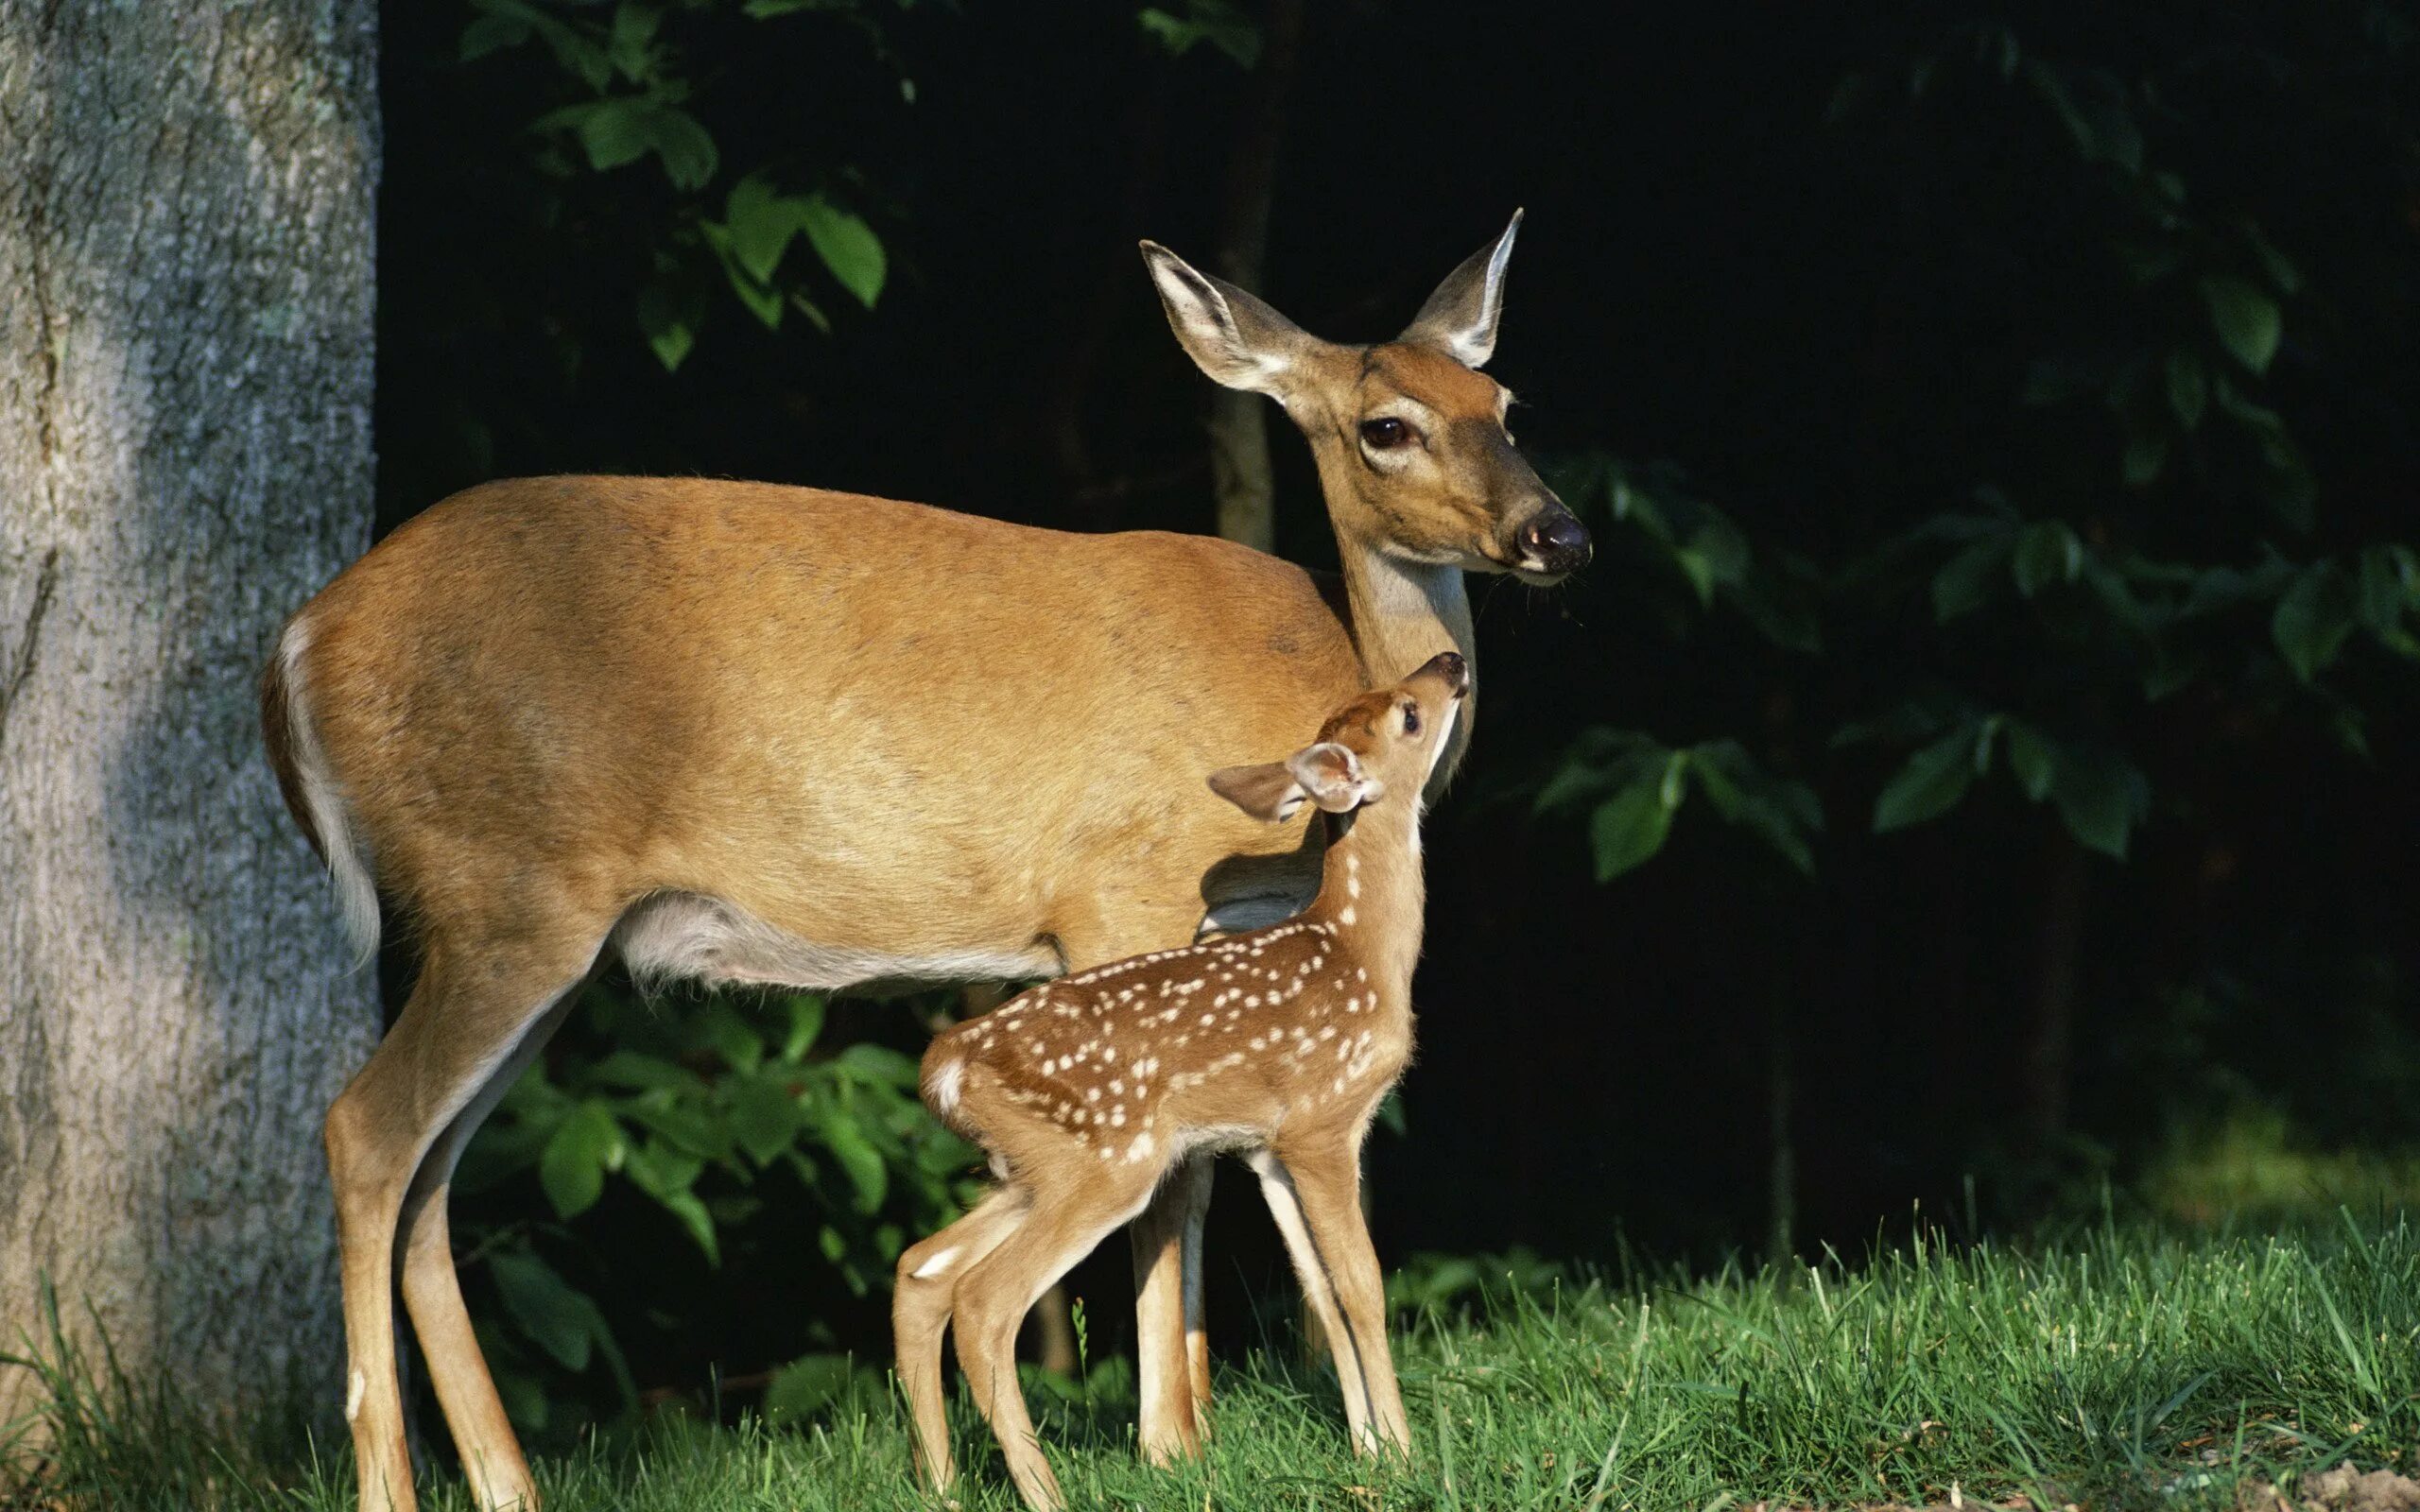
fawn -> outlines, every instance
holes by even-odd
[[[1463,658],[1450,651],[1428,661],[1400,685],[1357,696],[1327,719],[1316,742],[1282,762],[1216,771],[1209,786],[1250,815],[1274,823],[1310,802],[1329,816],[1321,887],[1311,906],[1288,921],[1212,942],[1136,956],[1044,985],[938,1036],[923,1059],[922,1095],[942,1122],[985,1149],[1002,1185],[965,1216],[901,1256],[893,1311],[898,1371],[911,1404],[922,1466],[936,1492],[955,1479],[941,1390],[941,1337],[954,1320],[960,1366],[1028,1505],[1061,1506],[1060,1487],[1037,1444],[1014,1370],[1017,1326],[1041,1294],[1149,1202],[1164,1177],[1190,1153],[1242,1152],[1258,1176],[1309,1303],[1330,1340],[1356,1448],[1409,1450],[1408,1429],[1386,1342],[1382,1279],[1358,1204],[1359,1153],[1372,1116],[1408,1061],[1413,1038],[1409,988],[1421,939],[1424,894],[1418,829],[1424,785],[1446,744],[1470,680]]]

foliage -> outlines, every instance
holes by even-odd
[[[1866,1263],[1625,1275],[1495,1291],[1466,1316],[1416,1314],[1395,1339],[1414,1443],[1409,1464],[1356,1458],[1347,1441],[1333,1380],[1280,1347],[1240,1360],[1218,1382],[1219,1431],[1202,1462],[1155,1471],[1132,1452],[1132,1400],[1036,1394],[1038,1427],[1075,1504],[1338,1505],[1665,1507],[1730,1503],[1822,1505],[2026,1501],[2042,1505],[2233,1507],[2239,1483],[2307,1476],[2337,1463],[2411,1468],[2420,1430],[2420,1236],[2406,1219],[2343,1221],[2299,1237],[2182,1236],[2108,1225],[2032,1246],[1956,1246],[1926,1233]],[[913,1506],[908,1427],[897,1400],[871,1395],[806,1435],[665,1417],[625,1440],[596,1440],[536,1467],[551,1506],[703,1509]],[[103,1494],[115,1508],[334,1509],[350,1504],[343,1459],[272,1461],[220,1442],[199,1413],[153,1449],[77,1433],[41,1472],[52,1501]],[[968,1507],[1008,1508],[1015,1500],[962,1393],[951,1409]],[[107,1410],[88,1394],[75,1412]]]
[[[701,115],[688,43],[703,33],[745,26],[765,33],[753,45],[778,51],[822,45],[853,34],[874,65],[894,73],[902,101],[913,103],[914,84],[885,42],[884,12],[911,7],[913,0],[715,0],[674,7],[622,0],[609,8],[574,0],[470,0],[475,15],[461,33],[460,53],[465,63],[537,46],[555,65],[546,93],[560,101],[530,121],[531,161],[559,214],[625,202],[630,197],[618,183],[591,181],[651,160],[672,198],[642,220],[645,270],[634,268],[633,311],[638,328],[664,367],[676,370],[692,352],[718,284],[768,329],[793,313],[822,332],[833,328],[825,306],[834,288],[872,311],[890,275],[887,248],[861,207],[870,197],[860,176],[843,160],[803,161],[781,134],[767,136],[745,114],[722,129],[723,146]]]
[[[726,1236],[777,1202],[814,1215],[817,1252],[850,1292],[861,1297],[888,1289],[889,1268],[908,1240],[951,1218],[971,1194],[972,1149],[931,1120],[917,1097],[917,1062],[879,1043],[826,1044],[826,1003],[813,994],[783,994],[760,1004],[736,993],[650,1003],[612,988],[592,988],[561,1054],[516,1083],[468,1150],[457,1186],[472,1205],[463,1245],[495,1304],[489,1310],[489,1358],[517,1422],[542,1430],[569,1382],[602,1367],[623,1410],[637,1398],[613,1328],[596,1301],[563,1273],[598,1263],[572,1227],[614,1187],[625,1188],[682,1231],[709,1268],[722,1266]],[[803,1415],[848,1394],[855,1375],[838,1356],[814,1355],[778,1378],[770,1400],[777,1415]]]
[[[1636,470],[1593,455],[1566,459],[1558,478],[1567,498],[1607,528],[1621,567],[1687,586],[1685,609],[1660,603],[1665,631],[1685,639],[1720,610],[1738,614],[1797,688],[1852,685],[1862,707],[1806,698],[1787,728],[1763,733],[1764,762],[1734,736],[1676,747],[1602,724],[1582,730],[1535,788],[1539,811],[1585,807],[1599,880],[1612,880],[1657,854],[1692,780],[1723,819],[1751,830],[1801,871],[1813,871],[1825,814],[1847,806],[1865,771],[1840,767],[1828,793],[1779,773],[1814,767],[1825,747],[1876,747],[1895,761],[1871,802],[1870,828],[1883,833],[1943,818],[1996,769],[2085,848],[2122,861],[2162,794],[2182,798],[2154,755],[2175,705],[2214,704],[2258,717],[2315,721],[2355,758],[2366,758],[2364,696],[2328,677],[2357,646],[2420,662],[2420,558],[2401,540],[2353,540],[2316,550],[2322,488],[2272,372],[2314,290],[2249,213],[2198,210],[2184,174],[2161,162],[2163,137],[2189,131],[2187,94],[2156,72],[2137,78],[2029,53],[2005,25],[1951,28],[1888,70],[1851,73],[1834,94],[1832,119],[1895,161],[1900,134],[2018,141],[2029,159],[1991,169],[2040,195],[2046,181],[2094,249],[2083,268],[2037,261],[2067,284],[2019,290],[2037,348],[1997,418],[2009,441],[1973,448],[2001,466],[1948,503],[1822,561],[1777,529],[1751,530],[1699,496],[1675,468]],[[1814,661],[1856,657],[1856,678],[1822,679]],[[2239,535],[2212,537],[2210,519],[2242,521]]]

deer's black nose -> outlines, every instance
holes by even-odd
[[[1527,569],[1559,576],[1578,569],[1591,558],[1593,548],[1589,533],[1570,511],[1559,505],[1550,505],[1521,528],[1518,538],[1525,558],[1521,565]]]

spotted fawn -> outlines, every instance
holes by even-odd
[[[923,1059],[922,1095],[941,1119],[986,1151],[1001,1185],[962,1219],[907,1251],[899,1263],[894,1318],[899,1373],[911,1403],[923,1468],[936,1491],[954,1480],[942,1393],[941,1337],[954,1320],[959,1361],[1028,1505],[1059,1507],[1059,1486],[1038,1446],[1014,1372],[1013,1343],[1021,1320],[1045,1290],[1140,1210],[1177,1162],[1201,1150],[1240,1152],[1256,1171],[1308,1300],[1330,1341],[1356,1448],[1409,1448],[1409,1435],[1386,1341],[1382,1280],[1357,1200],[1361,1146],[1374,1113],[1403,1070],[1413,1043],[1409,988],[1422,934],[1421,795],[1469,685],[1463,658],[1445,652],[1396,686],[1358,696],[1329,717],[1314,743],[1281,762],[1219,770],[1208,779],[1214,792],[1260,819],[1281,822],[1308,801],[1327,816],[1322,885],[1311,906],[1288,921],[1212,942],[1132,957],[1041,986],[938,1037]]]

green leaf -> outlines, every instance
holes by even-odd
[[[2205,412],[2209,396],[2208,373],[2199,355],[2188,350],[2180,348],[2169,352],[2166,364],[2168,390],[2170,407],[2181,425],[2188,432],[2197,428]]]
[[[2011,539],[2001,535],[1974,542],[1950,558],[1931,578],[1930,592],[1937,623],[1945,624],[1986,604],[2011,553]]]
[[[726,1002],[713,1001],[690,1026],[691,1042],[715,1050],[735,1071],[753,1072],[762,1061],[766,1040],[756,1028]]]
[[[1255,67],[1262,42],[1259,27],[1226,0],[1189,0],[1187,15],[1180,17],[1159,7],[1145,8],[1136,15],[1139,26],[1159,42],[1170,56],[1181,56],[1205,40],[1241,68],[1250,69]]]
[[[527,43],[532,34],[532,27],[525,18],[507,14],[486,14],[478,17],[466,26],[460,39],[458,57],[459,61],[470,62],[494,52]]]
[[[778,194],[764,174],[751,174],[735,183],[725,201],[732,256],[758,284],[769,284],[791,239],[799,232],[804,201]]]
[[[859,1082],[912,1091],[919,1083],[920,1068],[916,1059],[889,1047],[867,1043],[858,1043],[850,1046],[835,1058],[834,1065],[843,1074]]]
[[[655,283],[643,289],[637,300],[637,319],[652,352],[667,371],[676,371],[695,345],[695,319],[681,296],[667,285]]]
[[[2297,678],[2307,683],[2334,661],[2356,624],[2355,590],[2350,576],[2333,562],[2320,561],[2306,568],[2279,601],[2271,623],[2273,641]]]
[[[1581,731],[1532,799],[1532,813],[1541,814],[1593,799],[1628,783],[1650,760],[1660,763],[1666,752],[1661,745],[1643,733],[1593,725]]]
[[[586,1072],[588,1082],[628,1091],[686,1091],[700,1085],[693,1074],[670,1060],[633,1051],[615,1051]]]
[[[1689,770],[1720,816],[1758,835],[1803,873],[1812,874],[1813,858],[1806,835],[1823,828],[1822,810],[1812,791],[1803,784],[1775,778],[1754,761],[1737,740],[1725,739],[1703,744],[1691,749]]]
[[[2084,558],[2082,542],[2065,522],[2044,521],[2029,526],[2018,538],[2011,561],[2013,576],[2020,593],[2029,599],[2052,583],[2073,583],[2083,568]]]
[[[823,1025],[826,1012],[824,1000],[820,996],[804,993],[792,993],[784,1000],[784,1008],[788,1020],[788,1028],[779,1056],[784,1062],[794,1064],[801,1060],[814,1043]]]
[[[611,25],[607,52],[614,66],[627,80],[641,82],[649,70],[652,60],[652,43],[661,21],[661,11],[653,8],[625,1],[617,8]]]
[[[1644,863],[1659,851],[1668,834],[1674,809],[1664,801],[1661,773],[1631,782],[1596,809],[1591,817],[1590,832],[1597,881],[1605,883]]]
[[[763,1404],[766,1417],[775,1423],[799,1425],[848,1399],[860,1383],[870,1383],[873,1372],[856,1370],[849,1355],[826,1353],[805,1355],[778,1369],[766,1392]]]
[[[1981,727],[1970,724],[1917,750],[1877,796],[1873,824],[1876,833],[1886,833],[1932,819],[1958,804],[1975,776]]]
[[[856,1189],[856,1206],[860,1211],[872,1213],[880,1207],[888,1190],[888,1171],[881,1156],[859,1129],[850,1110],[828,1105],[822,1111],[819,1128],[824,1142]]]
[[[641,96],[626,96],[604,100],[543,118],[540,124],[574,124],[592,167],[601,172],[626,165],[653,150],[668,179],[677,189],[693,190],[700,187],[713,176],[717,159],[712,138],[688,112]]]
[[[2011,770],[2029,799],[2037,802],[2046,798],[2051,789],[2059,758],[2058,747],[2041,731],[2027,722],[2012,719],[2006,722],[2007,747]]]
[[[873,309],[886,283],[887,263],[883,246],[874,232],[860,216],[832,205],[819,195],[803,201],[799,221],[815,251],[837,280],[868,309]]]
[[[539,1167],[540,1181],[559,1217],[569,1218],[592,1207],[600,1198],[606,1171],[621,1165],[628,1145],[617,1123],[604,1105],[593,1101],[580,1103],[557,1127],[541,1154]]]
[[[2137,489],[2147,488],[2157,479],[2165,466],[2170,444],[2168,436],[2148,432],[2135,435],[2130,440],[2121,457],[2121,476],[2126,486]]]
[[[703,1203],[693,1192],[683,1190],[670,1193],[661,1199],[661,1204],[684,1228],[698,1245],[711,1266],[719,1267],[718,1235],[715,1220]]]
[[[2214,275],[2200,281],[2218,337],[2238,363],[2255,372],[2265,372],[2275,353],[2281,337],[2281,313],[2274,300],[2249,281],[2231,275]]]
[[[758,1076],[742,1080],[731,1090],[728,1110],[735,1143],[759,1166],[771,1164],[790,1148],[809,1119],[781,1076]]]
[[[2148,813],[2149,786],[2141,771],[2131,764],[2111,754],[2071,750],[2062,753],[2051,795],[2066,827],[2080,844],[2121,861],[2126,858],[2131,832]]]
[[[552,1267],[527,1250],[501,1249],[488,1256],[488,1264],[506,1312],[524,1333],[566,1369],[577,1371],[586,1368],[596,1335],[606,1328],[603,1319],[593,1300],[564,1280]]]
[[[2406,585],[2404,572],[2410,555],[2407,549],[2388,544],[2365,548],[2360,557],[2358,616],[2361,624],[2381,639],[2390,639],[2401,632],[2402,616],[2412,596]]]

